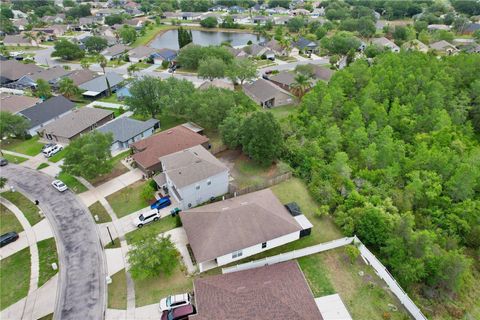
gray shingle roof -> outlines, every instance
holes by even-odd
[[[133,119],[126,117],[120,117],[98,128],[97,130],[104,133],[108,133],[109,132],[113,134],[113,142],[119,141],[121,142],[125,142],[129,140],[147,130],[155,126],[158,122],[158,120],[152,119],[145,121],[141,121]]]
[[[123,53],[126,52],[131,49],[130,47],[123,44],[116,44],[102,51],[102,55],[113,56],[115,56]]]
[[[7,80],[12,81],[18,80],[18,79],[27,74],[37,72],[43,70],[43,69],[33,64],[24,64],[19,62],[15,60],[8,60],[6,61],[2,61],[2,64],[0,68],[0,77]]]
[[[122,76],[116,73],[112,72],[108,73],[107,72],[107,76],[103,75],[84,83],[79,86],[79,88],[87,91],[100,92],[102,92],[108,89],[106,81],[106,77],[107,77],[110,85],[110,87],[116,86],[124,80]]]
[[[75,104],[69,100],[62,96],[57,96],[49,99],[45,101],[30,108],[24,110],[19,112],[30,120],[30,127],[28,128],[33,128],[69,111],[75,108]]]
[[[249,93],[259,101],[263,102],[271,99],[275,97],[278,92],[281,92],[288,95],[292,95],[291,94],[277,86],[266,80],[262,79],[259,79],[250,84],[244,84],[243,89]]]

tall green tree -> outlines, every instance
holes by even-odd
[[[185,29],[181,27],[178,30],[178,40],[179,48],[182,48],[188,44],[192,42],[192,35],[191,30]]]
[[[65,39],[60,39],[62,40],[57,41],[54,46],[54,50],[51,55],[53,57],[59,57],[66,60],[71,60],[80,59],[84,57],[84,51],[77,45]]]
[[[225,75],[225,73],[227,66],[222,59],[211,57],[204,60],[200,61],[198,69],[198,75],[200,78],[207,79],[212,81],[216,78],[223,78]]]
[[[39,97],[45,100],[46,99],[50,98],[52,95],[52,90],[50,85],[46,80],[42,79],[37,79],[36,83],[36,87],[35,92],[34,91],[35,96]]]
[[[105,38],[96,36],[91,36],[85,41],[85,45],[86,49],[90,52],[98,53],[107,48],[108,44],[107,40]]]
[[[238,82],[242,85],[245,81],[249,81],[254,79],[257,75],[257,71],[256,67],[251,60],[247,59],[234,59],[232,63],[227,66],[226,74],[228,77],[234,84]]]
[[[19,115],[12,114],[4,111],[0,111],[0,136],[1,138],[14,136],[22,138],[26,136],[26,131],[29,126],[29,121],[25,118]]]
[[[60,80],[59,85],[59,91],[62,95],[71,100],[79,96],[81,92],[81,91],[78,86],[76,86],[72,79],[68,78],[64,78]]]

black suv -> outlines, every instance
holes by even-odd
[[[0,247],[2,247],[12,242],[16,241],[19,237],[19,235],[15,232],[9,232],[0,236]]]

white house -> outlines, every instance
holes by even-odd
[[[395,43],[388,39],[384,37],[379,37],[381,38],[375,38],[371,40],[372,44],[376,45],[382,48],[386,48],[393,52],[400,52],[400,49]]]
[[[200,272],[219,266],[225,265],[237,260],[289,243],[309,234],[311,230],[312,225],[299,210],[298,206],[290,204],[290,208],[284,207],[270,189],[262,190],[185,211],[180,213],[181,220]]]
[[[161,157],[162,173],[154,177],[154,179],[159,187],[168,190],[168,193],[179,203],[179,207],[183,209],[194,207],[228,192],[229,176],[229,171],[227,167],[202,146],[198,145],[193,147]]]

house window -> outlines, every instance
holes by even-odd
[[[211,180],[208,180],[207,183],[207,185],[211,185]]]
[[[265,243],[262,243],[262,249],[266,248],[267,246],[267,242],[263,242]]]
[[[242,256],[243,254],[242,250],[238,250],[240,251],[233,252],[232,255],[232,259],[234,259]]]
[[[195,189],[196,187],[196,190],[198,190],[200,189],[200,185],[196,185]]]

